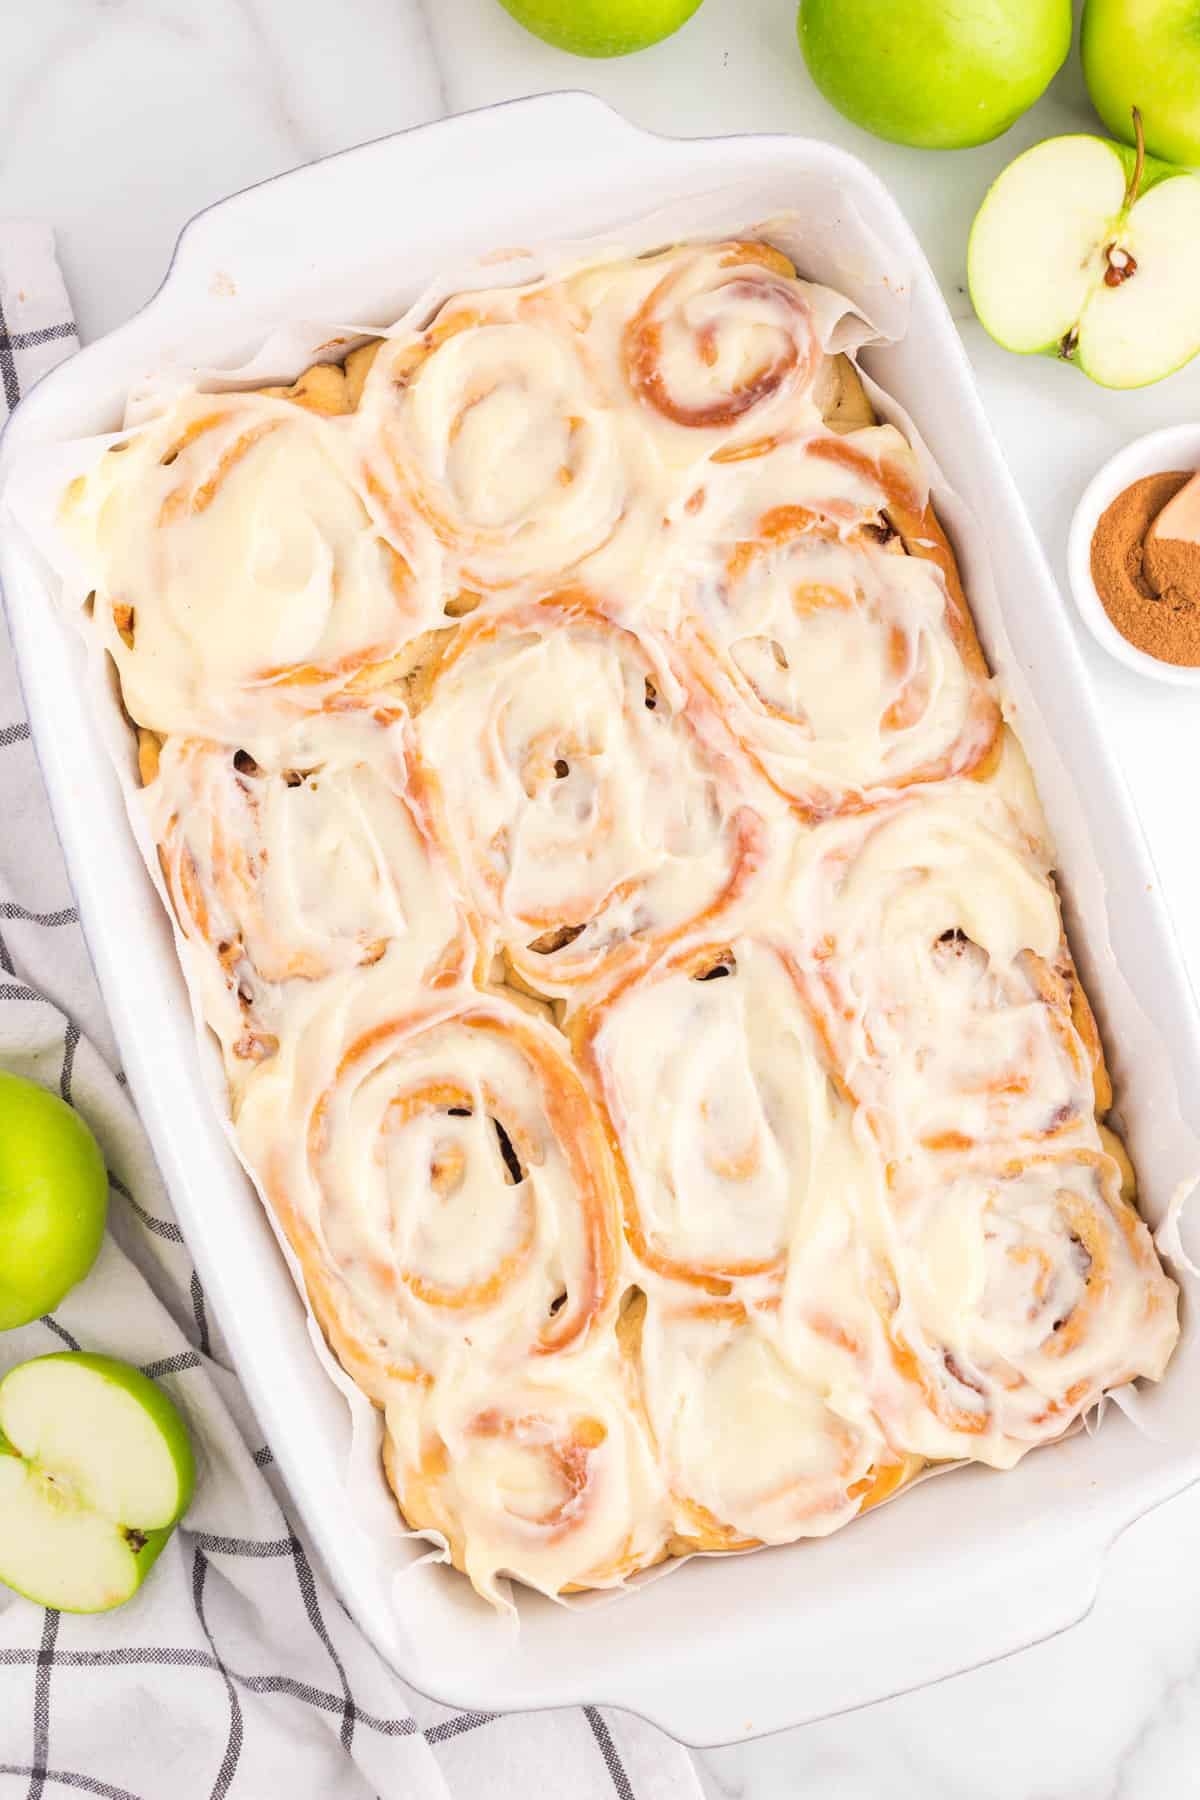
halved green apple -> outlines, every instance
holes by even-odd
[[[187,1429],[171,1399],[139,1370],[107,1356],[69,1351],[38,1358],[13,1368],[0,1382],[0,1581],[40,1604],[69,1612],[92,1613],[122,1605],[138,1589],[189,1504],[194,1484],[194,1465]]]
[[[1145,158],[1139,119],[1135,114],[1136,150],[1094,136],[1072,135],[1046,140],[1015,159],[990,188],[972,226],[968,249],[968,280],[972,300],[982,325],[999,344],[1018,352],[1051,354],[1074,363],[1100,385],[1128,389],[1157,381],[1189,361],[1200,349],[1200,176]]]

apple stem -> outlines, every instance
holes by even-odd
[[[1138,107],[1134,106],[1131,110],[1135,134],[1135,160],[1126,191],[1124,206],[1127,211],[1136,202],[1144,172],[1145,146],[1144,132],[1141,114]]]

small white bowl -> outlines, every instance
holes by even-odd
[[[1178,469],[1200,469],[1200,424],[1183,424],[1154,431],[1131,442],[1102,465],[1085,490],[1075,510],[1068,538],[1068,569],[1073,594],[1081,618],[1095,640],[1114,657],[1138,673],[1175,686],[1200,688],[1200,667],[1183,667],[1163,662],[1132,645],[1112,623],[1097,592],[1090,570],[1091,541],[1100,517],[1111,502],[1133,482],[1146,475]]]

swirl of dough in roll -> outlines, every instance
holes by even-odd
[[[834,1065],[892,1157],[1045,1140],[1093,1128],[1094,1111],[1109,1104],[1098,1035],[1067,949],[1056,897],[1044,859],[992,785],[959,780],[916,789],[899,802],[832,826],[803,848],[791,906],[798,973],[822,1026]]]
[[[863,806],[875,793],[972,771],[996,743],[1000,716],[961,594],[949,593],[942,573],[926,558],[904,555],[898,535],[885,547],[863,539],[849,544],[815,529],[805,507],[774,508],[760,519],[757,538],[739,540],[700,586],[691,638],[695,676],[722,710],[731,730],[770,781],[811,820]]]
[[[485,1598],[503,1604],[498,1578],[508,1574],[547,1594],[616,1586],[663,1556],[669,1522],[664,1488],[623,1355],[612,1337],[577,1356],[553,1357],[508,1378],[476,1367],[448,1366],[430,1389],[395,1399],[388,1409],[383,1466],[405,1516],[414,1527],[441,1532],[457,1565]]]
[[[541,992],[564,995],[664,948],[680,931],[713,921],[740,895],[762,862],[765,825],[701,748],[667,671],[644,641],[610,621],[587,595],[574,590],[500,614],[478,614],[461,627],[432,679],[429,697],[416,722],[420,760],[444,837],[453,845],[487,927],[520,978]]]
[[[989,1164],[967,1163],[940,1182],[906,1181],[893,1196],[895,1287],[887,1311],[895,1365],[902,1384],[885,1420],[905,1443],[933,1458],[969,1456],[999,1467],[1011,1466],[1030,1446],[1058,1436],[1106,1390],[1139,1377],[1158,1379],[1178,1337],[1177,1289],[1161,1269],[1146,1225],[1121,1195],[1119,1165],[1102,1150],[1075,1149],[1031,1154]]]
[[[912,448],[892,425],[869,425],[843,435],[823,428],[816,420],[812,428],[727,446],[693,469],[693,480],[671,516],[671,527],[687,539],[687,561],[694,577],[687,598],[707,580],[715,583],[754,559],[755,554],[803,535],[849,544],[888,544],[899,535],[911,549],[925,549],[942,563],[945,544],[928,503],[927,483]],[[924,543],[921,533],[927,521],[936,528]],[[670,622],[674,629],[681,617],[677,609]]]
[[[472,944],[458,910],[441,853],[428,833],[407,784],[402,725],[369,725],[351,737],[325,727],[303,728],[278,741],[269,762],[259,764],[247,752],[200,740],[169,738],[158,754],[156,776],[142,794],[174,913],[191,949],[208,1021],[221,1038],[232,1073],[273,1054],[287,1025],[291,986],[377,965],[412,994],[434,996],[467,974]]]
[[[827,1385],[785,1357],[768,1322],[729,1300],[694,1304],[650,1295],[641,1332],[641,1370],[647,1414],[673,1498],[672,1552],[736,1550],[827,1534],[892,1493],[915,1468],[916,1460],[894,1454],[871,1416],[845,1417],[835,1411]]]
[[[428,597],[404,558],[381,536],[356,488],[346,442],[336,426],[282,400],[252,394],[192,395],[109,451],[72,502],[69,516],[89,541],[96,582],[94,616],[101,641],[118,666],[125,705],[137,723],[155,730],[238,743],[247,732],[281,729],[298,716],[353,697],[353,682],[427,626]]]
[[[452,612],[464,610],[480,591],[540,579],[548,585],[608,542],[632,503],[628,462],[632,447],[623,442],[613,410],[603,404],[560,290],[483,293],[449,303],[425,332],[389,341],[374,362],[360,409],[371,476],[388,512],[398,506],[401,521],[412,508],[433,530],[444,554],[443,586]]]
[[[479,1002],[445,1015],[380,1016],[347,1043],[352,1024],[384,1011],[389,989],[379,981],[357,1015],[340,998],[284,1043],[279,1056],[254,1074],[239,1114],[239,1130],[304,1268],[313,1304],[343,1364],[372,1397],[384,1402],[394,1379],[427,1379],[455,1354],[481,1366],[578,1347],[613,1321],[620,1228],[615,1182],[603,1127],[555,1032],[507,1005]]]
[[[727,945],[690,946],[625,983],[591,1012],[577,1032],[579,1058],[606,1107],[624,1176],[626,1235],[637,1259],[661,1276],[727,1295],[735,1281],[750,1282],[757,1293],[777,1295],[798,1218],[820,1193],[831,1139],[848,1110],[827,1073],[820,1040],[804,1008],[783,957],[766,942],[740,936]]]
[[[670,461],[700,457],[734,438],[767,431],[787,412],[806,407],[817,416],[810,390],[822,357],[807,290],[784,255],[762,242],[732,242],[674,249],[656,257],[583,274],[571,291],[588,318],[586,332],[600,367],[618,364],[620,378],[640,405],[643,430],[652,433],[660,453]]]

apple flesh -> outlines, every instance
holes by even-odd
[[[1022,154],[1002,172],[987,194],[974,222],[968,248],[968,284],[978,317],[994,340],[1017,353],[1049,353],[1073,362],[1101,386],[1127,389],[1158,381],[1200,352],[1200,179],[1101,138],[1076,135],[1048,140]]]
[[[101,1247],[106,1217],[108,1186],[104,1161],[93,1134],[75,1111],[51,1091],[10,1073],[0,1072],[0,1331],[26,1324],[56,1307],[68,1291],[87,1275]]]
[[[924,0],[802,0],[796,30],[811,77],[825,98],[849,120],[884,139],[925,148],[956,148],[981,144],[1003,133],[1037,100],[1068,55],[1073,32],[1070,0]]]
[[[139,1370],[114,1359],[81,1351],[42,1357],[15,1367],[0,1382],[0,1581],[41,1605],[71,1612],[94,1613],[121,1605],[137,1591],[188,1505],[194,1487],[194,1465],[186,1427],[169,1397]]]
[[[1136,105],[1143,120],[1146,147],[1153,155],[1173,164],[1200,166],[1200,0],[1087,0],[1081,26],[1081,58],[1087,87],[1097,112],[1113,135],[1132,143],[1131,112]]]

